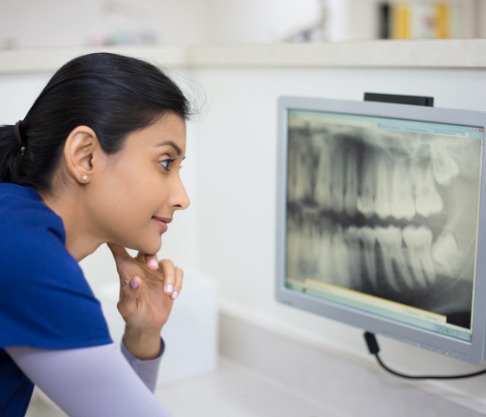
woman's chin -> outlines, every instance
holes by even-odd
[[[161,236],[157,236],[157,238],[134,241],[135,240],[127,241],[127,240],[116,242],[112,242],[128,249],[148,255],[156,255],[161,248],[162,244],[162,240]]]
[[[161,248],[162,244],[161,239],[157,240],[159,241],[147,243],[139,245],[137,245],[134,249],[139,252],[149,255],[154,255],[158,253],[158,252]]]

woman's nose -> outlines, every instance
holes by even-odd
[[[175,189],[171,199],[172,201],[172,206],[176,209],[180,210],[187,209],[191,203],[184,185],[180,177],[175,187]]]

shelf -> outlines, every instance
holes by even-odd
[[[117,47],[93,48],[85,47],[5,50],[0,52],[0,74],[37,73],[53,72],[71,58],[83,54],[102,50],[139,57],[169,68],[173,67],[192,68],[308,68],[342,67],[417,68],[486,68],[486,39],[473,39],[469,40],[438,40],[378,41],[293,44],[231,45],[225,46],[221,45],[174,47]]]
[[[188,48],[187,55],[187,64],[191,67],[275,67],[281,68],[292,67],[380,67],[485,68],[486,64],[486,39],[476,39],[474,40],[445,40],[379,41],[322,43],[268,45],[248,46],[219,46],[197,47]]]

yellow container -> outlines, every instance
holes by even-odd
[[[450,25],[451,19],[450,12],[450,8],[449,4],[445,1],[437,1],[435,5],[435,34],[436,38],[441,38],[441,39],[450,37]]]
[[[392,19],[392,33],[394,39],[410,39],[411,35],[410,26],[410,7],[405,3],[401,3],[393,6]]]

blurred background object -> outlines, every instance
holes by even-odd
[[[0,49],[75,46],[131,45],[174,45],[179,46],[201,44],[248,44],[386,39],[408,39],[475,38],[486,37],[486,0],[290,0],[283,2],[276,0],[180,0],[176,2],[164,0],[48,0],[40,2],[33,0],[0,0]]]

